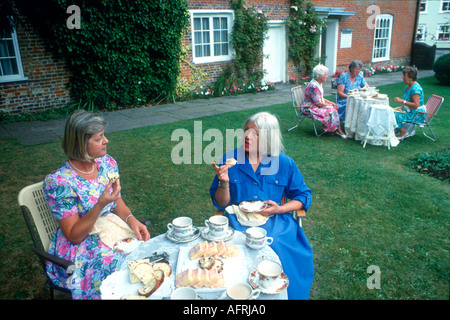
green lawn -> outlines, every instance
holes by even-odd
[[[313,203],[302,225],[314,252],[315,274],[310,299],[449,299],[449,185],[436,179],[419,174],[406,165],[419,152],[433,153],[449,149],[450,87],[441,87],[433,77],[419,80],[427,98],[432,92],[444,96],[446,100],[432,126],[438,139],[436,143],[426,139],[418,129],[415,136],[404,141],[394,148],[367,146],[364,150],[360,142],[329,136],[316,137],[310,122],[306,121],[298,128],[288,133],[283,129],[284,142],[287,154],[295,160],[313,194]],[[203,225],[203,220],[215,212],[211,203],[208,190],[215,173],[208,163],[174,165],[171,160],[171,151],[178,141],[171,141],[172,132],[179,127],[194,132],[194,120],[180,122],[113,133],[109,135],[109,153],[119,162],[123,197],[135,214],[153,220],[149,231],[154,236],[165,232],[167,223],[178,215],[191,215],[196,225]],[[0,299],[23,299],[46,298],[39,262],[29,249],[31,241],[17,203],[17,193],[25,186],[39,181],[66,160],[59,143],[48,143],[35,146],[23,146],[12,140],[2,140],[0,152],[0,181],[3,215],[0,231]],[[287,128],[294,115],[289,103],[269,107],[200,118],[195,121],[202,121],[203,132],[215,127],[225,134],[225,129],[237,129],[249,115],[264,110],[278,115],[282,128]],[[372,264],[381,270],[381,289],[367,289],[367,279],[372,275],[366,271]],[[400,83],[379,88],[381,93],[389,93],[391,104],[394,96],[401,96],[404,85]],[[203,149],[211,143],[204,140]]]

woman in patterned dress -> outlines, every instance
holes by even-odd
[[[349,68],[349,72],[341,74],[337,82],[337,95],[336,102],[339,108],[338,110],[339,116],[341,121],[345,121],[346,102],[349,95],[349,91],[352,90],[364,88],[369,87],[364,78],[360,73],[361,69],[363,65],[361,61],[355,60],[350,63]]]
[[[307,86],[305,90],[305,99],[302,105],[304,107],[309,107],[309,111],[312,115],[314,120],[319,120],[322,124],[325,132],[333,132],[344,139],[348,139],[341,128],[339,116],[337,111],[338,107],[335,103],[323,98],[323,89],[322,84],[328,79],[328,68],[323,65],[317,65],[313,70],[313,79]]]
[[[63,149],[69,159],[64,165],[45,178],[43,186],[46,199],[54,216],[57,220],[59,225],[52,238],[49,253],[74,262],[75,266],[73,274],[69,277],[65,270],[48,262],[47,267],[47,273],[54,283],[61,287],[71,289],[73,299],[100,299],[99,287],[104,279],[119,268],[126,255],[113,250],[103,243],[97,234],[89,234],[99,216],[115,214],[125,221],[134,232],[139,240],[148,240],[150,235],[146,227],[135,218],[121,197],[121,187],[118,179],[113,183],[107,178],[107,172],[118,172],[117,162],[107,154],[107,145],[108,141],[104,134],[106,123],[102,118],[86,111],[76,111],[67,122],[63,142]]]
[[[417,111],[426,112],[424,104],[424,93],[422,88],[418,82],[417,84],[417,76],[418,72],[416,67],[406,67],[402,70],[403,76],[403,81],[406,86],[404,89],[403,98],[395,97],[394,102],[403,104],[402,106],[394,109],[401,112],[395,112],[395,115],[397,123],[396,129],[400,129],[400,133],[396,136],[400,141],[408,137],[407,130],[403,126],[403,122],[415,119],[415,121],[420,122],[425,120],[425,114],[418,114]]]

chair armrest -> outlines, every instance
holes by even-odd
[[[422,114],[424,114],[432,116],[436,116],[436,114],[431,114],[426,112],[418,111],[417,112],[417,113]]]
[[[137,220],[147,226],[147,227],[151,225],[151,221],[147,219],[145,219],[137,218]]]
[[[52,262],[52,263],[70,271],[69,267],[73,266],[74,264],[73,262],[56,256],[42,250],[38,248],[33,247],[32,250],[40,257],[41,257],[46,260]]]

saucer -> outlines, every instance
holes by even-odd
[[[289,284],[289,280],[287,276],[283,271],[279,277],[279,281],[273,286],[269,288],[260,287],[259,284],[260,282],[257,270],[253,270],[250,274],[248,279],[251,286],[255,289],[259,289],[262,293],[267,294],[277,294],[282,292],[287,289],[287,288]]]
[[[191,236],[186,238],[181,239],[174,237],[174,235],[169,231],[166,232],[166,237],[170,240],[176,243],[184,243],[192,241],[198,238],[200,234],[199,228],[193,227],[193,232]]]
[[[227,241],[231,239],[234,235],[234,230],[232,227],[228,227],[228,230],[226,235],[222,237],[213,237],[213,236],[209,234],[209,228],[207,227],[202,230],[201,234],[204,239],[208,241]]]

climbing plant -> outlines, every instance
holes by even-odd
[[[264,56],[263,51],[264,41],[267,36],[268,27],[267,20],[262,11],[258,10],[254,7],[248,7],[243,0],[231,1],[231,6],[234,11],[235,16],[233,28],[231,35],[231,43],[235,51],[234,59],[226,65],[223,72],[215,85],[215,92],[219,93],[234,86],[247,87],[251,86],[255,87],[260,85],[264,75],[262,64]]]
[[[310,1],[300,0],[291,0],[291,4],[289,16],[287,21],[289,45],[289,57],[297,68],[302,71],[304,75],[310,75],[312,69],[317,62],[316,55],[320,34],[320,30],[325,27],[325,23],[318,17],[315,11],[314,6]]]
[[[127,1],[119,0],[79,0],[75,2],[80,14],[80,28],[69,28],[66,22],[71,17],[66,8],[75,3],[67,0],[31,0],[16,2],[19,11],[26,19],[47,41],[52,52],[65,60],[71,72],[71,78],[68,86],[75,101],[81,101],[83,105],[94,106],[100,108],[114,109],[122,107],[134,106],[171,97],[175,90],[180,69],[181,43],[184,27],[188,21],[187,0],[160,0],[156,1],[140,0]]]

